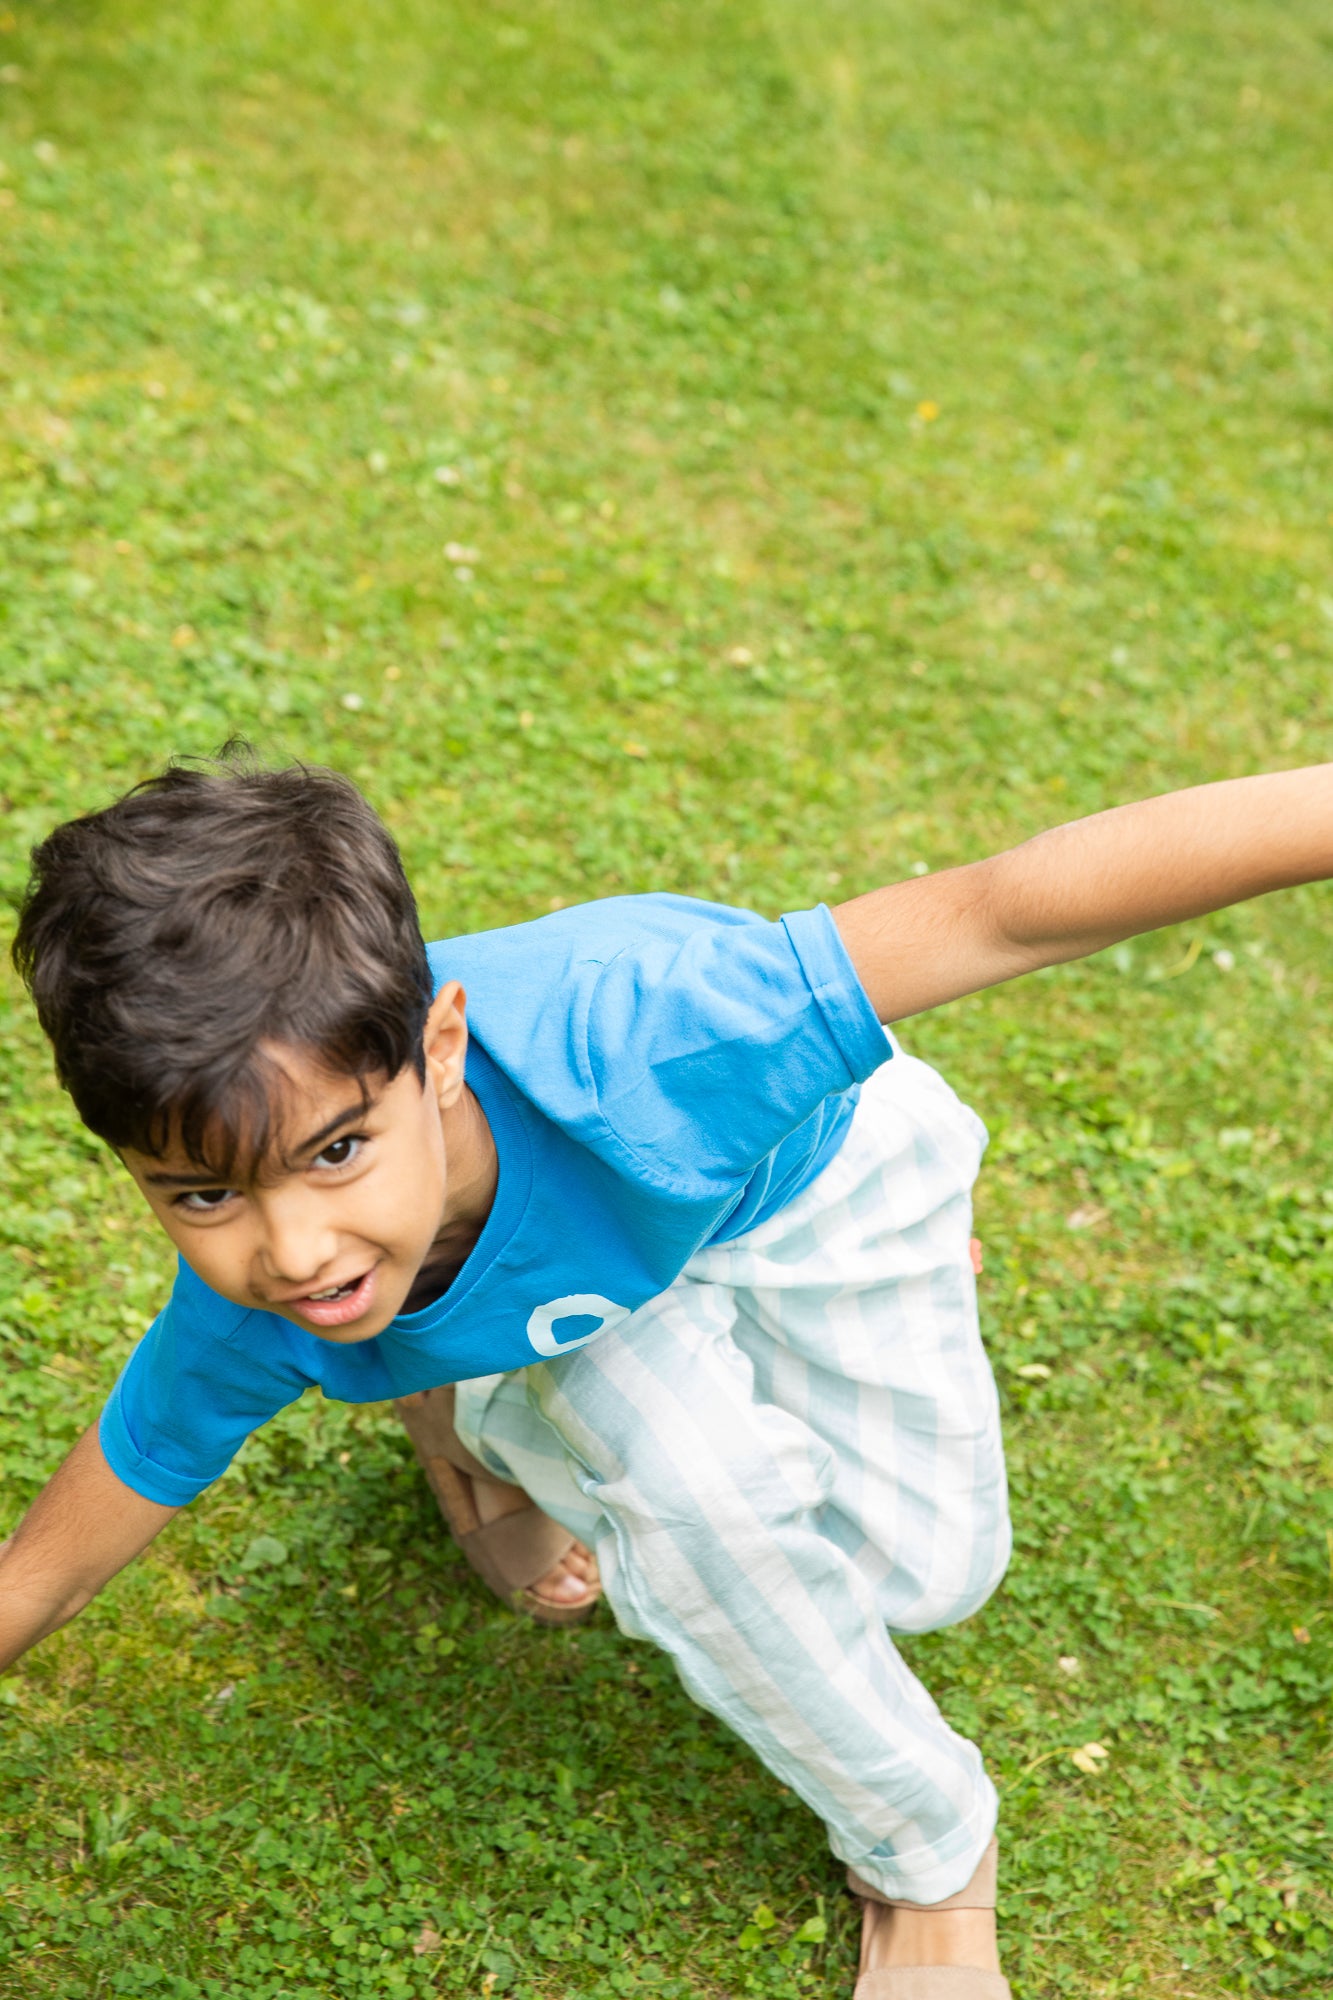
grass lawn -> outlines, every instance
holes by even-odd
[[[16,893],[34,837],[180,753],[243,731],[268,753],[328,761],[360,780],[401,841],[431,935],[517,920],[600,894],[663,886],[778,911],[971,857],[1122,797],[1333,753],[1333,375],[1328,328],[1333,30],[1325,0],[828,1],[394,0],[13,0],[0,15],[0,716],[0,888]],[[986,1324],[1007,1410],[1018,1546],[1006,1586],[971,1625],[909,1647],[953,1721],[980,1740],[1003,1791],[1005,1961],[1018,1996],[1317,1996],[1332,1980],[1333,1191],[1327,892],[1315,888],[1150,939],[913,1023],[908,1038],[979,1107],[994,1137],[979,1196]],[[255,1438],[225,1478],[73,1627],[0,1682],[0,1994],[32,2000],[395,2000],[427,1995],[850,1998],[856,1923],[815,1820],[609,1623],[553,1635],[503,1613],[445,1540],[391,1417],[308,1401]],[[87,1422],[168,1284],[168,1262],[116,1169],[77,1128],[12,978],[0,994],[0,1417],[6,1526]]]

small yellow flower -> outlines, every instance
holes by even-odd
[[[924,423],[934,422],[940,416],[940,407],[934,400],[926,400],[918,404],[916,412],[917,417]]]
[[[1086,1774],[1098,1774],[1105,1766],[1110,1754],[1106,1747],[1096,1742],[1089,1742],[1071,1752],[1071,1761],[1078,1769]]]

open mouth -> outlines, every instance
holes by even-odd
[[[307,1321],[320,1326],[341,1326],[362,1317],[369,1309],[374,1288],[375,1272],[373,1268],[360,1276],[339,1285],[305,1295],[291,1302]]]

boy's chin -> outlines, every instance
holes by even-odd
[[[378,1336],[388,1323],[387,1319],[383,1324],[373,1324],[367,1328],[356,1326],[340,1329],[325,1329],[301,1322],[303,1329],[317,1338],[334,1344],[347,1345],[362,1344]]]

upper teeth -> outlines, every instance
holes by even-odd
[[[334,1298],[348,1288],[344,1285],[339,1285],[326,1290],[308,1295],[312,1300],[326,1300]]]

